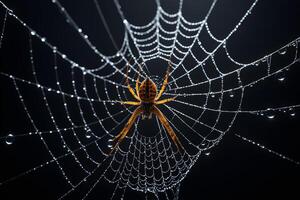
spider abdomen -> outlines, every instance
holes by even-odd
[[[146,102],[154,102],[157,92],[157,88],[155,84],[151,79],[147,78],[141,84],[139,88],[139,96],[141,100],[141,101]]]
[[[141,105],[143,110],[142,117],[143,115],[143,119],[151,119],[152,114],[153,110],[153,105],[154,105],[153,103],[149,103],[143,102]]]

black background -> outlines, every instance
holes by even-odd
[[[242,114],[238,116],[233,127],[223,139],[219,145],[214,148],[209,157],[201,157],[181,185],[180,199],[257,199],[281,197],[285,199],[297,198],[299,194],[299,166],[277,157],[235,137],[234,133],[251,138],[276,151],[300,161],[299,144],[299,111],[296,117],[292,118],[279,112],[274,120],[269,120],[261,116]],[[244,62],[249,62],[277,49],[300,36],[299,15],[299,1],[279,1],[266,0],[259,1],[252,13],[228,42],[228,47],[237,60]],[[90,66],[94,65],[97,59],[77,34],[67,23],[56,7],[50,1],[14,0],[2,1],[31,27],[71,58],[82,64]],[[55,166],[49,166],[18,179],[0,187],[0,199],[55,199],[67,189],[63,180]],[[298,62],[287,73],[286,80],[281,84],[274,78],[270,78],[256,85],[248,92],[244,99],[245,105],[253,109],[263,109],[269,107],[277,107],[296,104],[300,102],[298,73],[300,66]],[[0,146],[1,158],[0,164],[1,168],[0,177],[1,181],[39,164],[47,159],[41,143],[37,138],[32,137],[17,138],[13,145],[7,146],[2,138]],[[14,20],[8,19],[0,55],[1,61],[1,71],[23,78],[28,79],[31,75],[28,50],[28,33]],[[69,13],[88,35],[101,52],[111,56],[115,50],[101,21],[97,14],[92,0],[86,1],[61,1]],[[12,83],[8,78],[1,76],[1,124],[0,135],[5,136],[9,133],[23,133],[28,130],[29,122],[23,111]],[[250,6],[251,2],[227,0],[218,2],[209,20],[212,32],[220,38],[227,34]],[[153,17],[155,10],[155,1],[120,1],[125,15],[131,23],[142,25]],[[121,19],[112,0],[101,0],[100,5],[117,44],[121,44],[124,31]],[[201,20],[212,1],[190,1],[184,1],[183,13],[190,20]],[[88,199],[107,199],[110,195],[109,189],[111,185],[104,183],[97,186]],[[175,11],[178,4],[173,1],[162,1],[162,6],[169,11]],[[50,52],[45,50],[35,54],[39,60],[47,59]],[[139,199],[145,196],[140,193],[130,193],[124,197],[128,199]],[[41,115],[41,123],[47,131],[46,123]],[[50,63],[40,61],[45,67]],[[5,10],[1,9],[1,21]]]

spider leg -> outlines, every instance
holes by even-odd
[[[136,94],[133,88],[130,86],[128,78],[129,65],[127,62],[127,66],[126,81],[127,87],[132,96],[137,100],[140,101],[140,99]]]
[[[120,133],[116,136],[115,137],[113,140],[113,141],[117,141],[116,142],[109,154],[110,156],[112,153],[119,145],[126,136],[128,132],[134,123],[136,119],[143,110],[142,107],[137,107],[139,108],[136,108],[129,119]]]
[[[127,105],[137,105],[135,106],[142,104],[140,102],[128,101],[120,101],[119,103]]]
[[[156,100],[157,100],[161,97],[165,90],[168,83],[169,74],[171,63],[170,65],[170,61],[165,75],[165,77],[163,83],[159,92],[155,99]]]
[[[167,132],[173,141],[177,148],[178,149],[184,149],[181,143],[175,133],[168,121],[167,119],[161,111],[155,106],[154,107],[153,112],[155,113],[160,121],[163,125],[167,131]]]
[[[172,97],[174,98],[169,98],[160,100],[155,102],[156,105],[161,104],[165,104],[165,103],[173,101],[176,97]]]

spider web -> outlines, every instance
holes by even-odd
[[[260,58],[247,63],[241,63],[233,57],[227,47],[227,43],[255,8],[258,1],[254,1],[226,37],[219,38],[213,34],[208,23],[209,18],[218,0],[213,1],[203,19],[199,21],[188,21],[182,11],[183,1],[179,1],[177,12],[169,13],[161,5],[159,0],[156,1],[156,13],[151,21],[143,25],[135,25],[127,20],[118,1],[114,1],[124,25],[125,30],[122,45],[118,48],[104,20],[109,35],[118,51],[113,55],[107,56],[100,52],[59,1],[52,0],[66,20],[99,58],[98,67],[83,66],[66,55],[23,21],[0,1],[4,15],[0,43],[1,47],[5,33],[5,26],[8,21],[18,22],[27,33],[29,43],[28,48],[32,80],[24,79],[0,71],[2,76],[8,78],[14,87],[27,119],[31,125],[31,130],[25,133],[5,136],[6,143],[10,145],[15,137],[38,137],[50,156],[49,160],[1,183],[5,184],[42,168],[55,164],[69,187],[58,199],[63,199],[88,184],[85,192],[80,198],[85,200],[101,181],[105,180],[115,185],[111,198],[124,198],[128,188],[153,195],[157,198],[174,199],[178,198],[180,182],[184,179],[200,156],[210,154],[210,150],[218,144],[223,137],[231,128],[238,114],[264,115],[272,119],[277,111],[287,112],[291,115],[295,115],[295,110],[300,104],[245,111],[242,107],[245,91],[270,77],[278,76],[283,78],[282,74],[300,59],[298,50],[300,37],[274,51]],[[165,95],[172,97],[177,96],[176,100],[160,107],[185,148],[181,153],[170,139],[166,131],[155,117],[151,129],[146,129],[146,123],[139,119],[113,155],[108,155],[112,146],[112,140],[121,130],[135,108],[122,105],[118,102],[132,99],[125,84],[126,64],[130,65],[129,77],[130,83],[134,85],[139,71],[142,80],[148,76],[160,87],[163,75],[156,75],[151,63],[159,59],[166,68],[169,61],[171,62],[170,80]],[[272,150],[241,135],[235,134],[239,138],[286,160],[299,165],[298,161]],[[47,65],[49,69],[46,74],[38,67],[40,62],[39,49],[46,49],[51,57]],[[38,103],[44,108],[39,111],[33,109],[32,102],[26,101],[28,95],[24,88],[37,95]],[[99,4],[95,1],[99,14],[103,18]],[[252,71],[259,70],[253,77],[247,75]],[[48,121],[41,128],[39,121]],[[43,81],[46,77],[50,84]],[[55,111],[59,107],[60,112]]]

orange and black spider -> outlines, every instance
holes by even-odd
[[[142,114],[142,119],[149,119],[152,117],[152,113],[154,113],[162,124],[178,149],[180,148],[183,149],[182,145],[168,121],[162,112],[158,108],[156,105],[163,104],[173,101],[177,97],[162,99],[161,101],[160,99],[164,92],[168,83],[169,73],[170,64],[169,64],[160,90],[157,94],[157,87],[155,83],[148,77],[140,84],[139,79],[139,74],[136,81],[135,90],[131,87],[128,78],[128,64],[127,67],[126,83],[128,89],[131,94],[137,101],[120,101],[121,104],[138,106],[134,111],[126,124],[123,129],[113,140],[114,144],[110,154],[114,151],[126,136],[132,126],[139,115]]]

